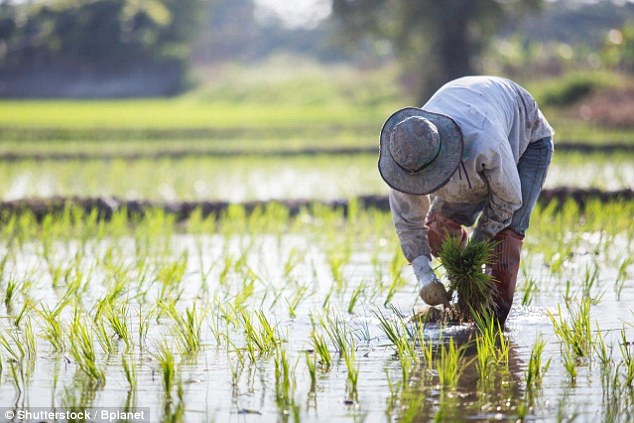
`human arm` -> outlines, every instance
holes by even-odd
[[[430,204],[429,195],[409,195],[390,188],[389,198],[395,229],[400,240],[402,249],[406,258],[412,265],[413,270],[418,282],[420,296],[428,305],[448,304],[448,298],[444,286],[440,282],[431,266],[431,256],[427,234],[428,229],[425,224],[425,220]]]
[[[490,148],[485,154],[478,158],[477,166],[481,169],[489,190],[489,197],[476,226],[471,236],[471,240],[477,242],[490,240],[499,232],[510,225],[514,212],[520,208],[522,204],[521,184],[517,167],[508,142],[501,142],[494,144],[495,148]]]

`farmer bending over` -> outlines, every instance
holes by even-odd
[[[440,88],[422,108],[409,107],[397,111],[388,118],[381,130],[379,168],[382,177],[390,187],[389,198],[394,224],[405,256],[412,265],[419,284],[421,298],[430,305],[448,304],[447,292],[430,265],[431,253],[436,257],[446,236],[460,237],[463,244],[467,242],[467,234],[462,226],[472,226],[479,217],[470,237],[472,241],[497,241],[493,262],[489,269],[496,282],[497,292],[494,314],[502,326],[505,322],[512,305],[524,236],[529,224],[530,215],[542,188],[553,152],[553,130],[528,92],[508,79],[486,76],[470,76],[452,81]]]

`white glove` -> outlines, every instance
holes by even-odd
[[[428,304],[433,306],[441,304],[448,305],[448,297],[444,285],[439,281],[430,265],[430,258],[424,255],[422,255],[413,260],[412,263],[413,269],[418,281],[420,290],[419,294],[423,301]]]

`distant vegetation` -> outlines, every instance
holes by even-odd
[[[437,69],[452,68],[444,72],[446,79],[467,72],[496,73],[523,80],[530,77],[559,75],[571,69],[609,69],[630,73],[634,66],[634,3],[619,4],[608,0],[589,3],[569,0],[547,1],[539,12],[528,15],[519,13],[518,5],[533,6],[542,2],[538,0],[482,0],[466,2],[455,0],[444,2],[442,7],[430,7],[434,14],[416,9],[417,2],[402,2],[402,7],[388,16],[373,7],[374,14],[349,15],[351,20],[346,20],[342,7],[347,2],[335,2],[335,15],[344,18],[326,20],[313,27],[287,28],[278,20],[259,16],[253,0],[39,0],[20,2],[0,0],[0,97],[63,97],[86,98],[160,96],[181,94],[206,81],[204,76],[192,79],[190,70],[222,63],[237,63],[254,67],[273,56],[298,55],[329,65],[342,63],[368,69],[400,61],[399,83],[406,93],[418,93],[415,102],[422,102],[421,86],[432,87],[440,82],[432,77]],[[469,57],[460,63],[443,62],[443,39],[435,29],[438,25],[447,30],[445,44],[464,49],[463,54],[447,53],[447,57]],[[472,13],[464,24],[459,22],[461,7],[468,2]],[[353,29],[362,35],[352,42],[343,42],[345,29]],[[455,36],[468,43],[462,48],[450,39]],[[370,94],[366,101],[375,102],[376,98]],[[371,27],[381,21],[380,27]]]

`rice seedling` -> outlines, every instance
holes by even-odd
[[[186,307],[183,314],[178,313],[173,302],[168,304],[161,302],[158,304],[176,324],[173,331],[174,338],[180,346],[182,354],[191,354],[199,351],[201,347],[201,328],[206,316],[207,310],[197,311],[197,304],[195,301],[191,307]]]
[[[22,282],[12,278],[7,281],[5,290],[4,301],[5,306],[10,313],[12,309],[14,300],[15,299],[15,295],[20,289]]]
[[[74,316],[71,325],[71,331],[69,341],[69,348],[71,355],[79,369],[88,379],[93,386],[102,387],[105,383],[105,372],[97,362],[97,356],[94,344],[93,331],[84,324],[78,308],[76,307]],[[100,340],[106,344],[106,349],[108,349],[107,342],[108,337],[101,336],[97,335]],[[97,330],[97,334],[102,333]]]
[[[346,321],[342,319],[339,313],[331,312],[328,314],[319,316],[319,321],[321,326],[328,336],[333,346],[338,353],[342,356],[349,348],[353,341],[349,330]]]
[[[437,373],[439,384],[443,389],[455,389],[466,365],[464,362],[464,358],[466,350],[466,345],[457,346],[453,338],[450,338],[448,345],[443,345],[439,347],[435,362],[436,364],[435,368]]]
[[[544,375],[549,368],[551,361],[550,357],[545,363],[542,362],[543,358],[542,355],[546,344],[544,340],[538,337],[533,346],[531,352],[527,369],[525,373],[525,380],[528,392],[532,392],[536,388],[540,388]]]
[[[322,335],[318,333],[314,327],[313,328],[310,336],[313,343],[313,348],[319,358],[319,364],[322,370],[326,371],[331,368],[332,361],[332,357],[328,348],[325,340]]]
[[[137,388],[138,381],[137,380],[137,363],[133,360],[129,360],[129,356],[123,354],[122,359],[122,365],[127,382],[128,382],[130,391],[135,392]]]
[[[508,366],[510,346],[510,342],[504,335],[504,333],[499,323],[492,313],[477,312],[473,311],[472,313],[478,332],[476,339],[478,362],[487,367],[490,365],[499,365]]]
[[[578,357],[571,349],[566,349],[563,354],[562,358],[564,367],[570,377],[570,384],[575,387],[578,371],[577,373]]]
[[[20,327],[21,322],[28,314],[31,311],[36,308],[36,302],[29,296],[25,294],[24,300],[19,312],[16,315],[13,321],[13,323],[16,327]]]
[[[412,335],[402,318],[397,313],[395,321],[390,321],[380,311],[374,313],[379,321],[379,325],[382,330],[395,347],[401,366],[403,384],[409,379],[410,371],[414,364],[418,363],[418,356],[413,344],[410,340]]]
[[[449,288],[450,297],[455,292],[458,298],[456,308],[461,318],[466,319],[473,318],[474,314],[483,313],[492,313],[495,295],[495,282],[490,275],[484,272],[484,266],[492,263],[495,242],[469,243],[463,248],[458,238],[450,237],[443,242],[439,255],[439,259],[446,271],[450,283]]]
[[[562,313],[560,304],[558,307],[558,319],[550,311],[548,314],[552,324],[554,332],[562,342],[563,349],[571,351],[576,358],[588,358],[592,349],[592,339],[590,317],[590,298],[583,298],[579,306],[575,310],[568,305],[568,310],[570,314],[570,322],[566,321]]]
[[[297,308],[301,302],[308,298],[311,294],[308,287],[300,285],[295,289],[293,294],[291,297],[286,299],[286,303],[288,307],[289,315],[291,318],[295,318],[297,316],[296,311]]]
[[[358,398],[358,392],[357,388],[359,375],[359,366],[356,360],[356,346],[353,341],[349,348],[343,351],[343,357],[346,365],[347,373],[347,384],[348,390],[349,400],[356,402]]]
[[[27,317],[23,332],[23,339],[26,352],[26,355],[29,360],[35,360],[37,355],[37,343],[36,338],[30,318]]]
[[[623,384],[625,387],[632,388],[634,387],[634,355],[631,350],[631,343],[627,339],[626,333],[623,328],[620,333],[621,333],[621,342],[619,343],[619,347],[621,354],[622,359],[620,364],[624,368],[623,373],[624,379]]]
[[[395,250],[393,254],[389,266],[389,271],[391,279],[389,284],[384,302],[384,306],[387,306],[392,300],[394,295],[407,284],[406,280],[402,275],[402,268],[405,264],[404,259],[402,254],[399,250]]]
[[[627,271],[628,267],[634,263],[634,260],[629,256],[624,258],[620,265],[618,269],[617,277],[615,281],[614,289],[616,294],[617,301],[620,300],[621,293],[626,281],[628,277],[628,273]]]
[[[348,302],[347,311],[350,315],[354,313],[354,309],[356,304],[360,298],[364,293],[366,288],[365,284],[362,280],[352,292],[350,296],[350,298]]]
[[[532,302],[534,296],[539,290],[536,279],[532,277],[525,278],[525,283],[522,290],[522,295],[521,304],[524,306],[529,306]]]
[[[239,310],[242,327],[244,331],[247,345],[246,348],[251,362],[256,362],[260,354],[268,354],[274,351],[281,339],[275,328],[271,324],[262,310],[254,313],[258,323],[254,324],[253,316],[245,310]]]
[[[134,347],[133,339],[128,327],[128,314],[129,308],[128,304],[124,303],[117,306],[109,302],[106,307],[102,312],[104,317],[108,322],[110,327],[116,336],[125,343],[126,348],[125,352],[130,353]]]
[[[61,352],[65,350],[65,337],[59,317],[61,310],[58,306],[55,310],[50,310],[44,303],[40,309],[36,310],[44,323],[44,337],[53,348],[53,352]]]
[[[178,383],[177,378],[178,373],[176,360],[171,348],[166,340],[164,338],[157,346],[155,351],[151,355],[158,363],[163,387],[164,395],[167,400],[171,399],[173,387]]]
[[[317,377],[317,354],[306,351],[305,353],[306,365],[309,373],[310,379],[310,386],[309,391],[312,395],[316,393]]]
[[[284,412],[288,412],[288,410],[294,403],[294,398],[296,383],[294,375],[294,371],[291,367],[285,351],[283,348],[277,348],[274,356],[275,370],[275,383],[276,401],[278,408]]]
[[[0,344],[9,355],[8,360],[13,381],[20,396],[23,392],[26,381],[26,372],[25,363],[26,353],[24,344],[15,331],[2,327],[0,331]]]

